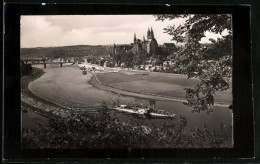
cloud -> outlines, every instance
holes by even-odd
[[[136,33],[137,38],[142,39],[144,35],[146,38],[147,28],[152,26],[156,38],[158,43],[162,44],[166,42],[171,42],[172,37],[164,32],[163,29],[168,26],[174,25],[178,26],[186,20],[182,19],[178,19],[170,21],[166,20],[162,22],[163,21],[155,21],[155,17],[151,15],[65,15],[61,16],[55,15],[51,16],[47,15],[40,16],[21,16],[21,47],[46,47],[57,46],[80,45],[92,45],[113,44],[114,42],[118,44],[128,44],[133,42],[134,33]]]
[[[81,44],[88,45],[111,44],[115,42],[119,44],[128,44],[132,42],[134,33],[136,33],[137,37],[141,39],[145,36],[146,38],[146,34],[148,26],[152,26],[158,43],[162,44],[164,42],[170,42],[171,38],[168,34],[163,33],[163,28],[166,27],[167,21],[163,22],[155,21],[155,17],[151,15],[82,15],[51,16],[50,16],[21,16],[21,47],[36,47],[57,46],[76,45]]]
[[[50,46],[52,45],[57,46],[60,38],[62,35],[62,29],[58,26],[51,25],[51,23],[46,21],[44,17],[40,17],[36,16],[27,17],[22,16],[21,19],[21,47],[28,47],[33,46],[31,47],[44,46]]]

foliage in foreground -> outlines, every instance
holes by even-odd
[[[176,61],[176,66],[182,70],[182,73],[188,75],[189,78],[194,77],[198,78],[202,81],[193,88],[186,88],[186,96],[188,103],[185,104],[194,108],[192,110],[198,112],[203,111],[211,112],[210,106],[214,105],[214,96],[217,91],[223,91],[230,88],[229,79],[232,75],[232,46],[231,15],[225,14],[220,15],[216,14],[212,15],[202,14],[204,15],[197,14],[193,15],[189,14],[183,14],[181,15],[157,15],[156,17],[157,21],[185,19],[185,23],[178,26],[170,26],[164,29],[165,32],[172,36],[172,40],[185,44],[184,48],[177,52]],[[201,43],[201,40],[207,32],[218,34],[227,33],[224,37],[224,35],[216,40],[212,39],[212,38],[208,40],[211,42],[208,47]]]
[[[74,113],[69,117],[50,120],[47,125],[41,125],[35,130],[27,130],[23,129],[22,140],[23,147],[30,148],[129,148],[127,147],[136,148],[207,148],[211,147],[215,148],[222,147],[232,147],[232,131],[231,127],[226,127],[222,125],[219,131],[210,130],[204,125],[204,129],[198,129],[198,128],[187,131],[183,130],[186,126],[187,122],[186,118],[182,117],[176,121],[174,119],[172,123],[165,124],[160,127],[148,126],[143,124],[142,121],[133,121],[133,120],[123,123],[109,113],[109,109],[104,105],[96,114],[82,113]]]

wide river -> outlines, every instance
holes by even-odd
[[[82,75],[82,71],[77,67],[51,67],[53,68],[47,66],[47,69],[44,68],[45,74],[38,79],[34,81],[29,84],[29,89],[35,94],[47,100],[64,106],[73,107],[73,109],[78,110],[80,109],[92,112],[96,110],[96,107],[103,103],[111,104],[112,100],[118,100],[118,95],[110,92],[98,89],[89,84],[92,74]],[[190,108],[186,106],[181,102],[167,101],[155,101],[155,109],[163,109],[168,111],[172,111],[178,116],[185,116],[188,122],[187,127],[188,128],[202,127],[204,123],[208,126],[213,129],[219,129],[221,123],[228,125],[232,125],[232,111],[227,108],[223,107],[213,107],[213,112],[206,114],[205,112],[197,113],[192,113]],[[150,124],[159,125],[165,122],[171,122],[171,119],[152,119],[140,118],[134,115],[117,112],[115,112],[118,117],[122,120],[135,119],[143,120],[145,123]],[[120,96],[119,98],[120,104],[140,105],[141,101],[145,105],[149,105],[149,100],[125,96]]]

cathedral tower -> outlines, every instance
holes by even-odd
[[[147,39],[153,39],[154,37],[154,35],[152,27],[151,26],[151,31],[149,27],[148,27],[147,35]]]
[[[150,34],[151,38],[154,38],[154,35],[152,27],[151,26],[151,30]]]
[[[147,39],[150,39],[150,28],[148,27],[147,35]]]

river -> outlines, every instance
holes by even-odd
[[[97,106],[103,103],[111,104],[112,100],[117,100],[119,95],[110,92],[98,89],[93,87],[89,82],[93,74],[82,75],[82,71],[77,67],[73,66],[67,67],[48,67],[44,70],[45,74],[38,79],[32,82],[28,86],[31,92],[49,101],[65,106],[73,107],[76,110],[85,110],[91,112],[95,111]],[[163,109],[169,111],[173,111],[179,117],[180,115],[186,117],[188,122],[186,128],[202,127],[204,123],[209,127],[213,129],[219,129],[221,123],[228,125],[232,125],[232,111],[227,108],[223,107],[213,107],[213,111],[209,115],[204,112],[198,113],[192,113],[190,108],[186,106],[181,102],[165,101],[156,101],[155,105],[156,109]],[[165,122],[170,122],[173,120],[167,119],[150,119],[152,120],[137,117],[134,115],[115,112],[121,120],[136,119],[140,119],[149,124],[159,125]],[[145,105],[149,105],[149,100],[138,98],[131,97],[127,96],[119,96],[120,104],[135,104],[140,105],[141,101]]]

